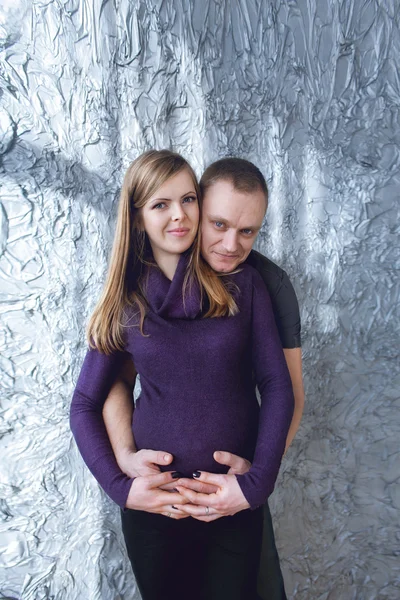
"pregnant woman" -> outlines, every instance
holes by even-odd
[[[256,584],[262,529],[261,507],[274,488],[293,411],[293,392],[267,292],[258,273],[247,264],[234,273],[221,278],[202,260],[197,232],[199,215],[199,191],[193,171],[179,155],[166,151],[151,151],[138,158],[128,169],[122,190],[113,252],[104,292],[89,324],[88,333],[91,347],[86,356],[75,391],[71,408],[71,426],[83,458],[104,489],[125,511],[122,515],[124,533],[129,555],[143,600],[181,598],[212,600],[256,598]],[[133,480],[120,472],[105,432],[101,410],[116,374],[129,354],[141,381],[142,391],[134,412],[133,431],[137,448],[163,449],[173,455],[172,471]],[[188,501],[180,493],[161,490],[160,486],[179,487],[179,477],[192,477],[194,471],[227,472],[222,465],[220,471],[213,458],[214,449],[221,447],[248,460],[253,464],[247,473],[231,477],[225,517],[209,523],[190,518],[181,508]],[[261,410],[255,397],[253,373],[261,395]]]

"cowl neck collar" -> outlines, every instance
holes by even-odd
[[[189,280],[184,291],[183,286],[189,262],[189,253],[184,253],[180,257],[172,282],[167,278],[157,265],[148,265],[145,280],[146,299],[152,312],[163,318],[190,319],[196,318],[201,312],[201,296],[198,281]]]

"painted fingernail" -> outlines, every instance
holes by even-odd
[[[183,475],[179,472],[173,472],[172,474],[172,478],[175,479],[183,477],[181,476]]]
[[[201,476],[201,472],[200,471],[197,471],[193,472],[193,477],[195,478],[199,478]]]

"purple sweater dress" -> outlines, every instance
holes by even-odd
[[[238,273],[228,276],[235,286],[234,292],[240,313],[232,317],[202,318],[199,289],[193,284],[182,296],[182,287],[187,265],[187,256],[183,254],[171,283],[157,267],[149,267],[147,283],[147,298],[149,307],[144,326],[145,338],[140,332],[134,310],[129,307],[127,311],[129,319],[125,331],[125,352],[116,352],[109,356],[91,349],[87,352],[73,396],[70,415],[71,428],[82,456],[91,471],[108,495],[124,509],[133,479],[123,474],[117,464],[106,431],[102,415],[102,408],[122,362],[130,355],[140,376],[142,390],[134,411],[132,426],[137,449],[150,449],[170,452],[175,460],[163,470],[177,470],[190,478],[195,470],[224,473],[229,470],[212,459],[214,450],[229,451],[249,460],[253,467],[245,474],[236,476],[241,489],[252,510],[262,505],[274,489],[293,412],[294,400],[291,382],[276,326],[269,296],[258,272],[246,263]],[[261,398],[261,409],[254,392],[256,382]]]

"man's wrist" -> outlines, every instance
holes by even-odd
[[[126,473],[129,469],[129,466],[131,463],[133,455],[136,453],[136,448],[133,446],[126,446],[128,447],[121,448],[116,451],[115,454],[117,462],[121,470]]]

